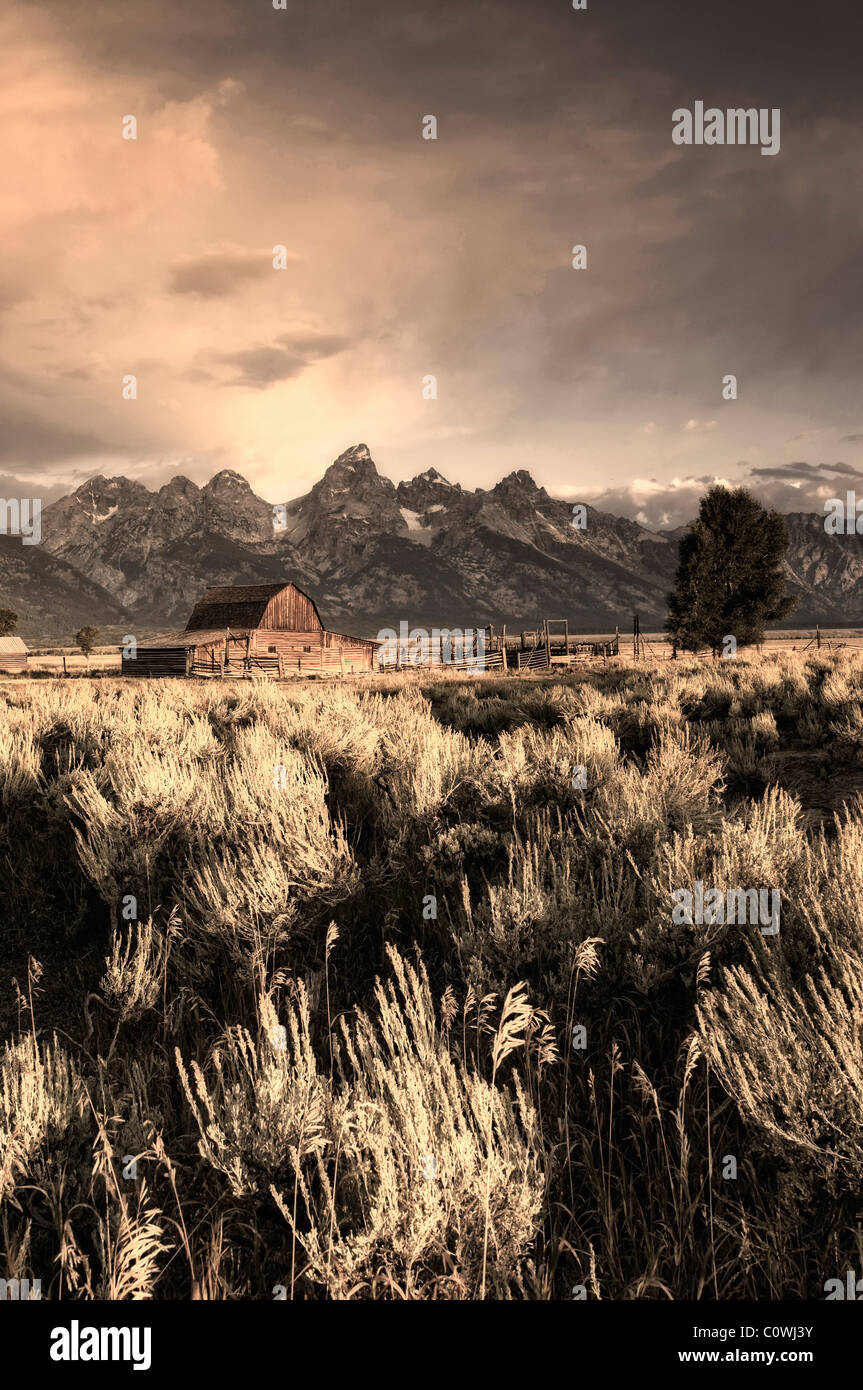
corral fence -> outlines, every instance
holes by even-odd
[[[379,668],[383,671],[440,666],[454,670],[530,672],[571,667],[619,658],[636,661],[682,659],[709,661],[720,658],[708,649],[693,653],[676,650],[665,632],[642,633],[639,618],[635,614],[631,637],[622,637],[618,627],[613,634],[578,635],[569,633],[567,620],[547,619],[535,628],[508,634],[505,625],[499,632],[492,626],[477,630],[476,640],[450,646],[426,637],[381,650]],[[823,629],[817,625],[812,629],[770,631],[759,646],[741,648],[741,653],[785,651],[811,652],[819,651],[863,650],[863,629]]]
[[[459,629],[441,636],[424,632],[407,640],[394,641],[382,647],[379,654],[379,669],[386,671],[427,667],[471,671],[531,671],[570,666],[598,658],[605,660],[620,655],[619,632],[612,637],[586,640],[570,633],[567,620],[545,619],[541,627],[508,635],[505,626],[497,632],[492,624],[482,629]]]
[[[756,653],[760,655],[784,651],[812,654],[818,652],[863,651],[863,633],[858,629],[822,629],[816,625],[815,629],[767,631],[761,643],[748,645],[740,648],[741,655]],[[635,629],[630,653],[636,661],[646,658],[656,660],[675,659],[674,647],[667,635],[655,633],[645,636]],[[677,657],[690,660],[709,661],[721,659],[721,653],[706,648],[694,653],[677,648]],[[628,642],[623,654],[628,655]]]

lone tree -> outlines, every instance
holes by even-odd
[[[96,627],[90,626],[85,626],[76,633],[75,639],[86,659],[89,661],[89,657],[93,650],[99,631]]]
[[[739,646],[763,641],[765,623],[785,618],[797,604],[796,596],[787,595],[783,559],[789,542],[784,518],[773,510],[766,511],[744,487],[731,490],[716,484],[701,500],[698,519],[692,523],[680,543],[678,568],[673,592],[668,597],[669,611],[665,626],[675,647],[693,651],[708,645],[716,654],[726,637],[733,636]]]
[[[18,621],[18,615],[14,611],[4,608],[0,608],[0,636],[6,636],[13,634]]]

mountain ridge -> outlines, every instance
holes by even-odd
[[[566,616],[573,630],[600,631],[627,626],[637,611],[643,628],[661,625],[677,562],[677,541],[685,528],[661,532],[586,504],[586,528],[575,530],[571,502],[552,497],[524,468],[509,473],[490,489],[465,489],[434,468],[396,484],[379,473],[367,445],[357,443],[340,454],[307,493],[281,505],[260,499],[240,472],[223,468],[201,487],[179,473],[154,491],[128,478],[97,475],[42,510],[42,544],[22,548],[15,537],[0,538],[0,603],[19,612],[19,631],[29,641],[65,640],[85,621],[115,635],[120,627],[140,638],[184,624],[195,600],[208,585],[292,580],[313,595],[328,626],[367,637],[404,620],[416,626],[475,626],[492,623],[532,629],[545,616]],[[863,537],[827,536],[820,516],[794,512],[786,517],[790,540],[786,563],[790,588],[802,598],[794,623],[857,626],[863,591]]]

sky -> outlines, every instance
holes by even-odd
[[[590,0],[577,12],[569,0],[293,1],[277,11],[270,0],[70,0],[45,4],[6,0],[0,19],[0,112],[5,158],[0,190],[0,487],[5,495],[57,497],[95,474],[122,474],[156,488],[179,472],[201,484],[224,467],[241,472],[268,502],[302,496],[343,449],[365,441],[381,472],[396,482],[432,467],[465,487],[487,487],[523,467],[552,494],[667,527],[689,520],[709,482],[744,483],[781,510],[822,511],[824,499],[863,485],[863,96],[858,57],[863,22],[855,2]],[[675,145],[673,111],[704,105],[780,110],[780,151],[765,157],[757,145]],[[737,400],[722,399],[726,375],[737,377]],[[573,269],[573,246],[586,246],[586,269]],[[437,139],[422,138],[426,116],[437,120]],[[122,138],[126,116],[137,120],[136,139]],[[137,398],[123,399],[126,377],[136,377]]]

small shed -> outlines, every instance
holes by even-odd
[[[379,642],[326,630],[313,600],[292,582],[241,586],[217,586],[208,589],[195,605],[185,630],[155,642],[140,644],[134,657],[123,655],[123,675],[160,676],[264,675],[279,676],[329,671],[347,674],[375,670]]]
[[[26,673],[28,669],[28,663],[29,651],[22,639],[16,635],[0,636],[0,673],[9,674]]]

